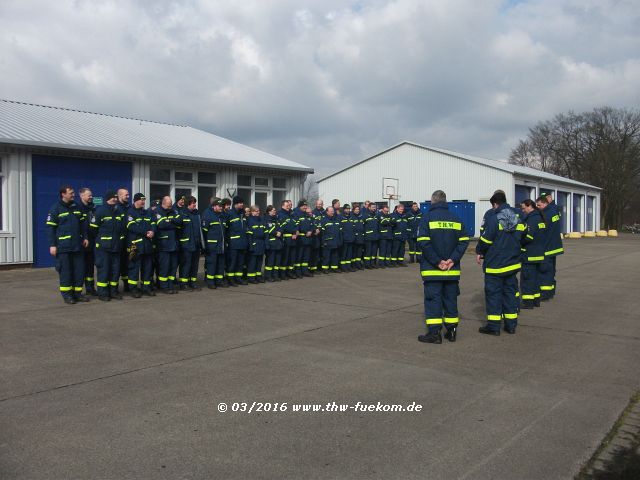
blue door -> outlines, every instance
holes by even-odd
[[[573,194],[573,231],[579,232],[583,231],[583,200],[584,196],[580,194]]]
[[[76,201],[80,202],[78,192],[81,187],[88,187],[92,190],[94,197],[102,197],[108,189],[126,188],[131,190],[132,182],[132,164],[128,162],[33,155],[32,160],[34,247],[34,267],[49,267],[54,265],[54,260],[50,255],[46,232],[46,217],[51,206],[59,197],[58,188],[64,184],[70,184],[76,192]]]
[[[568,205],[569,193],[565,192],[558,191],[557,194],[556,202],[559,212],[561,215],[561,227],[562,233],[566,233],[570,231],[568,221],[569,217],[568,210],[567,211]]]
[[[514,206],[519,208],[520,203],[525,200],[531,198],[531,191],[530,187],[521,185],[515,185],[515,201]]]
[[[595,197],[591,196],[587,196],[587,200],[586,223],[587,221],[586,230],[589,231],[594,231],[594,217]]]

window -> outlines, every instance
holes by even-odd
[[[201,184],[215,185],[216,183],[216,173],[208,172],[198,172],[198,183]]]
[[[171,191],[171,184],[163,184],[151,183],[150,188],[150,198],[152,202],[157,200],[161,200],[165,196],[170,195]]]
[[[189,183],[193,182],[193,173],[191,172],[177,171],[175,173],[175,181],[178,182],[185,182]]]
[[[210,206],[212,198],[216,196],[216,187],[217,177],[216,173],[199,171],[197,175],[198,187],[198,193],[197,197],[198,201],[198,210],[203,211]]]
[[[274,177],[273,180],[273,187],[276,188],[286,189],[286,178],[276,177]]]
[[[246,186],[251,187],[252,185],[252,179],[251,175],[238,175],[237,180],[238,186]]]
[[[153,183],[155,181],[164,182],[171,182],[171,169],[151,168],[150,179]]]
[[[282,201],[286,200],[286,191],[282,190],[274,190],[273,193],[273,200],[272,204],[278,209],[280,209]]]
[[[268,178],[260,177],[255,177],[254,182],[256,187],[268,187],[269,185],[269,180]]]
[[[255,194],[255,204],[260,207],[261,211],[261,213],[264,213],[268,204],[268,192],[264,192],[256,191]]]
[[[252,203],[252,191],[251,189],[243,188],[238,188],[237,192],[237,196],[241,197],[243,199],[245,206],[250,206]]]

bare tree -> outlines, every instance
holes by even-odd
[[[302,187],[302,198],[306,199],[311,205],[318,199],[319,193],[318,185],[316,179],[316,174],[308,175]]]
[[[640,176],[640,111],[604,107],[580,114],[572,112],[558,115],[549,121],[539,123],[530,129],[526,140],[521,140],[512,151],[509,159],[511,163],[528,166],[598,186],[603,188],[602,202],[602,218],[605,225],[612,227],[620,227],[628,207],[639,198]]]

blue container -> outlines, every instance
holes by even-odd
[[[472,238],[475,234],[475,202],[465,202],[461,201],[459,202],[448,202],[449,210],[457,215],[461,219],[463,224],[466,229],[468,235]],[[421,212],[426,213],[429,211],[431,203],[430,201],[420,203]]]

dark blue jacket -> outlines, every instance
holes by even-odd
[[[155,218],[151,212],[143,208],[137,209],[132,205],[127,212],[126,225],[127,238],[126,245],[129,250],[135,243],[138,254],[153,254],[153,239],[150,239],[146,236],[148,231],[153,231],[155,238],[156,226]]]
[[[354,243],[360,245],[364,244],[364,221],[362,217],[362,212],[358,216],[352,212],[351,215],[351,221],[353,226],[354,234]]]
[[[552,202],[543,209],[543,213],[547,227],[547,243],[545,253],[546,256],[556,256],[564,253],[562,238],[561,215],[554,200]]]
[[[158,251],[165,252],[174,252],[178,251],[178,235],[183,224],[181,215],[175,209],[166,210],[160,206],[156,210],[157,243],[156,241]]]
[[[57,247],[57,253],[64,253],[79,252],[83,250],[82,241],[88,237],[87,224],[83,219],[83,214],[76,203],[72,202],[68,204],[60,200],[51,206],[46,221],[49,246]]]
[[[245,250],[248,248],[247,233],[247,218],[244,214],[244,211],[239,211],[236,209],[231,209],[227,215],[227,232],[229,249],[236,250]]]
[[[460,277],[460,262],[468,246],[469,240],[464,226],[459,217],[450,211],[446,202],[431,204],[429,212],[422,216],[418,228],[417,244],[422,254],[420,259],[421,275],[424,281],[457,281]],[[442,260],[449,260],[450,258],[455,264],[448,270],[441,270],[438,266]]]
[[[252,255],[263,255],[265,251],[266,232],[267,228],[265,219],[262,217],[258,217],[250,216],[247,221],[248,249]]]
[[[380,210],[377,215],[379,223],[379,239],[389,240],[393,238],[393,234],[391,226],[391,218],[390,214],[385,214]]]
[[[115,253],[122,251],[124,245],[125,233],[126,233],[124,219],[127,216],[115,205],[104,204],[98,207],[91,222],[90,226],[95,232],[95,248],[98,250]]]
[[[325,209],[318,209],[316,208],[312,211],[313,221],[315,229],[319,229],[322,219],[325,215]],[[321,244],[321,233],[313,236],[313,240],[312,245],[315,248],[319,248]]]
[[[225,252],[226,226],[224,218],[225,216],[223,212],[217,213],[210,207],[203,213],[201,221],[205,244],[204,248],[207,253],[212,253],[221,254]]]
[[[400,214],[398,211],[394,211],[391,215],[391,225],[392,229],[393,239],[397,241],[405,241],[410,237],[411,231],[408,221],[408,217],[404,213]]]
[[[545,257],[545,250],[547,242],[546,237],[546,225],[539,211],[535,210],[524,216],[523,221],[528,228],[522,238],[524,246],[522,256],[522,262],[527,263],[541,263]]]
[[[483,268],[485,274],[508,276],[520,270],[521,266],[521,240],[526,228],[514,211],[508,204],[503,204],[494,210],[494,214],[488,214],[485,221],[484,230],[476,247],[476,252],[484,257]]]
[[[181,251],[192,252],[200,252],[202,248],[201,217],[197,209],[191,210],[187,208],[183,208],[180,214],[182,221],[182,227],[180,231],[179,243]]]
[[[345,243],[353,243],[355,240],[355,236],[354,223],[352,213],[346,214],[343,212],[342,214],[337,216],[341,226],[342,234],[342,241]]]
[[[340,222],[336,214],[332,217],[325,216],[321,221],[322,241],[322,247],[332,249],[337,248],[342,244],[341,235],[341,229]]]
[[[81,200],[77,204],[79,209],[82,213],[82,220],[85,225],[84,226],[88,234],[89,245],[84,249],[88,251],[92,251],[95,245],[95,241],[92,230],[89,226],[92,219],[95,213],[96,207],[93,202],[85,205]]]
[[[265,236],[266,234],[265,242],[267,250],[272,250],[277,251],[282,250],[283,246],[282,232],[280,227],[278,221],[277,215],[271,216],[267,215],[265,221]],[[277,235],[277,232],[281,234],[279,238]]]
[[[297,228],[299,232],[298,240],[300,245],[307,246],[311,246],[314,240],[313,235],[308,237],[305,234],[309,232],[313,233],[315,230],[315,226],[313,216],[302,211],[297,208],[295,212],[296,218]]]
[[[364,241],[378,241],[380,238],[380,227],[378,217],[375,212],[372,212],[368,210],[365,210],[362,215],[364,226]]]
[[[297,231],[297,227],[296,220],[293,216],[292,213],[284,209],[281,209],[278,214],[278,222],[282,231],[285,245],[295,245],[295,240],[292,239],[292,237]]]
[[[423,215],[421,210],[419,208],[415,213],[412,209],[406,214],[408,223],[410,230],[410,238],[417,239],[417,234],[419,225]]]

